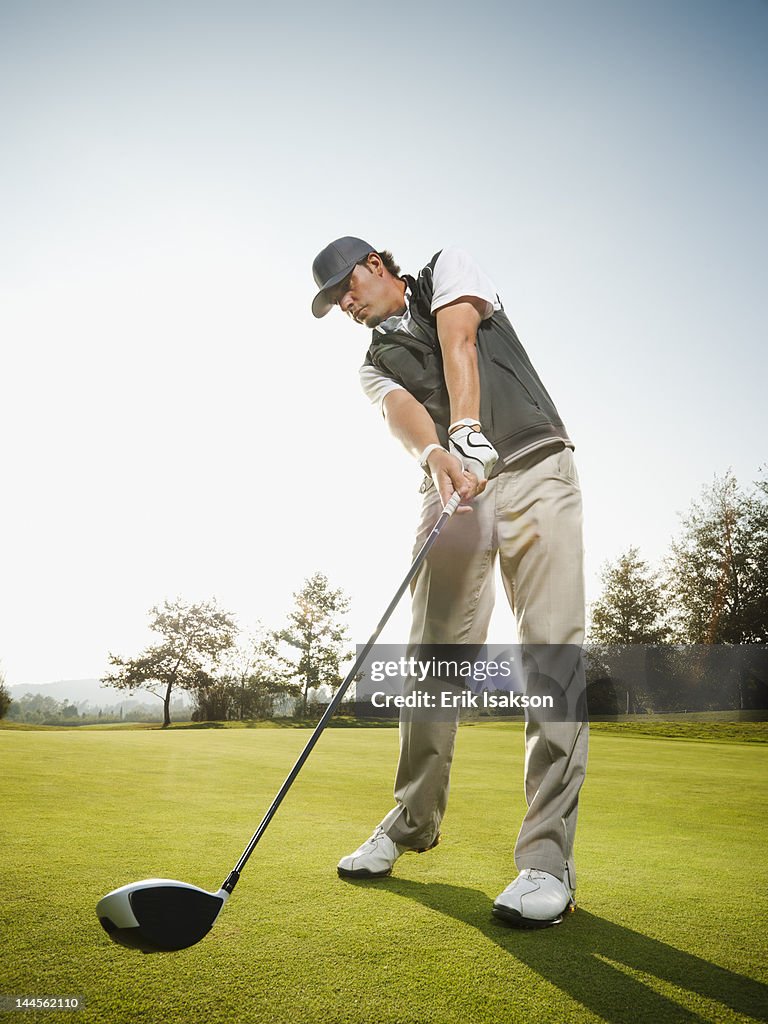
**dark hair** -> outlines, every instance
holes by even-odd
[[[381,259],[386,270],[395,277],[401,277],[401,270],[399,266],[395,261],[391,251],[384,250],[377,253],[377,254]]]
[[[358,265],[366,265],[369,255],[376,254],[381,260],[386,270],[393,276],[397,278],[401,277],[401,270],[399,266],[395,261],[391,252],[387,250],[378,252],[374,251],[358,261]]]
[[[356,262],[354,266],[366,266],[370,255],[375,254],[380,258],[386,270],[395,277],[398,278],[402,275],[400,268],[394,260],[391,252],[386,250],[379,252],[374,250]],[[325,289],[325,293],[328,299],[335,305],[338,300],[338,296],[344,293],[348,289],[354,267],[342,281],[335,285]]]

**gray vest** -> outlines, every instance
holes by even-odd
[[[499,453],[500,459],[491,476],[497,475],[507,464],[537,449],[560,443],[573,447],[553,402],[533,367],[503,308],[481,323],[477,337],[477,352],[481,399],[480,417],[484,432]],[[365,361],[401,385],[426,408],[435,423],[440,442],[447,447],[450,419],[449,398],[444,376],[442,354],[437,334],[436,318],[430,311],[433,289],[432,275],[439,251],[414,279],[406,275],[411,291],[409,328],[415,336],[402,332],[372,332],[372,339]]]

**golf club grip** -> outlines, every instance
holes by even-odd
[[[223,889],[231,893],[237,883],[241,872],[326,726],[329,720],[336,710],[387,622],[427,555],[445,524],[459,506],[462,497],[455,491],[445,506],[435,525],[419,551],[406,575],[375,629],[327,707],[301,753],[233,870],[222,885]]]

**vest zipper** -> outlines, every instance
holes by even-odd
[[[532,405],[541,412],[541,407],[522,379],[518,375],[513,368],[502,361],[494,355],[491,355],[491,361],[512,375],[516,380],[527,396]]]

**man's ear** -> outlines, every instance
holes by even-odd
[[[378,276],[383,276],[384,266],[383,262],[378,254],[373,252],[368,255],[365,265],[369,272],[376,274]]]

